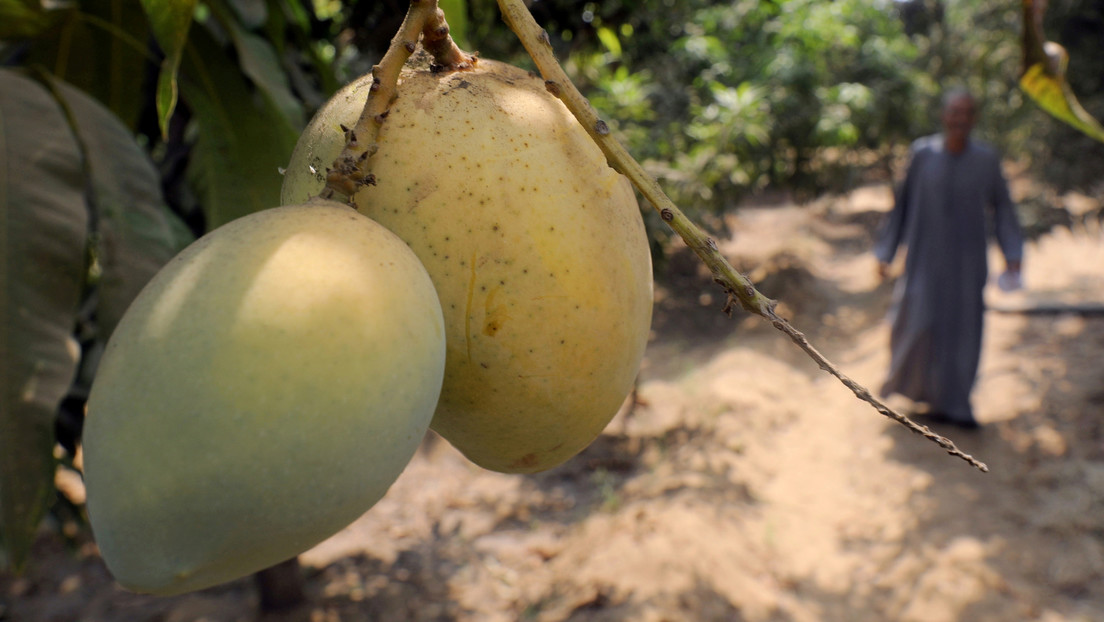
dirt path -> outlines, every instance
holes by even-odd
[[[1104,620],[1104,339],[1104,317],[989,313],[981,376],[975,396],[981,431],[940,430],[993,469],[985,475],[873,412],[757,318],[723,318],[714,286],[683,253],[675,253],[665,270],[674,286],[663,289],[636,409],[619,416],[592,447],[560,469],[529,477],[496,475],[468,465],[447,443],[430,438],[385,499],[354,525],[301,557],[308,570],[311,607],[281,619],[313,620],[602,621],[879,621],[924,622],[1038,620],[1045,622]],[[886,188],[871,188],[811,207],[744,209],[731,225],[738,234],[722,249],[755,277],[766,294],[778,297],[818,346],[857,380],[875,387],[887,362],[885,314],[890,286],[876,282],[868,250],[871,231],[888,204]],[[253,620],[256,596],[249,580],[169,600],[125,594],[112,586],[91,546],[66,553],[57,539],[44,538],[39,547],[40,566],[23,580],[0,574],[0,620]],[[1059,229],[1030,244],[1026,266],[1030,292],[993,301],[1004,305],[1104,301],[1104,237]]]

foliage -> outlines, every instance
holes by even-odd
[[[615,0],[585,3],[581,10],[567,8],[570,3],[544,1],[534,4],[534,14],[554,35],[553,43],[568,69],[602,114],[613,120],[632,152],[658,176],[677,203],[718,212],[734,207],[743,195],[770,187],[814,191],[836,176],[832,167],[854,149],[886,150],[913,137],[924,120],[914,102],[932,96],[916,67],[918,48],[905,33],[902,21],[885,5],[859,0],[713,3],[704,0],[623,2]]]
[[[78,4],[44,5],[26,2],[50,26],[39,30],[33,38],[10,38],[1,49],[8,65],[36,66],[96,97],[142,138],[152,154],[169,158],[193,149],[201,156],[186,169],[195,189],[184,196],[180,208],[199,231],[235,216],[276,204],[279,182],[276,168],[286,161],[305,116],[304,99],[322,100],[328,93],[316,91],[338,86],[332,66],[317,61],[323,51],[311,38],[312,22],[307,12],[294,3],[277,1],[170,2],[163,0],[144,0],[139,7],[124,9],[110,0],[84,0]],[[247,118],[266,132],[237,130],[225,135],[202,130],[238,123]],[[319,78],[307,78],[303,68],[308,65]],[[252,173],[260,166],[268,167],[264,178]],[[232,100],[215,94],[246,95]],[[8,37],[18,33],[15,28],[0,33]],[[170,177],[167,186],[181,181]],[[222,175],[204,174],[217,169]]]
[[[142,0],[141,9],[106,0],[48,4],[27,0],[0,0],[0,57],[4,65],[28,68],[26,73],[0,69],[0,447],[0,537],[9,561],[18,568],[25,560],[37,523],[53,501],[54,442],[71,447],[98,356],[118,319],[145,282],[195,234],[244,214],[278,204],[281,166],[286,163],[306,116],[306,101],[321,102],[337,85],[337,66],[317,36],[327,25],[309,10],[291,2]],[[192,231],[166,209],[163,186],[169,189],[178,212],[188,218]],[[62,423],[76,420],[74,431]]]
[[[0,378],[0,538],[17,568],[28,555],[31,535],[45,509],[54,472],[51,458],[53,413],[68,389],[77,368],[70,325],[79,305],[81,275],[84,269],[86,213],[81,200],[82,169],[79,154],[71,142],[65,117],[45,91],[26,78],[0,73],[0,239],[4,246],[0,258]],[[49,265],[48,278],[41,281],[27,268],[36,264]],[[20,178],[32,178],[41,183],[29,187],[15,183]],[[23,122],[27,115],[37,115],[39,123]],[[22,157],[21,151],[32,151],[34,157]],[[42,206],[35,210],[25,209],[26,205]]]
[[[978,133],[1013,157],[1034,157],[1057,182],[1086,187],[1098,173],[1070,150],[1053,159],[1070,133],[1041,114],[1019,88],[1022,20],[1019,3],[1002,0],[901,0],[889,2],[785,0],[718,3],[701,0],[607,0],[579,3],[568,0],[540,0],[531,7],[572,76],[604,116],[619,122],[616,128],[631,151],[646,162],[680,204],[720,212],[738,204],[744,195],[773,187],[804,194],[836,189],[856,179],[857,169],[874,161],[890,162],[896,150],[918,136],[938,131],[939,98],[945,89],[965,85],[979,97],[982,110]],[[1050,1],[1046,28],[1070,49],[1070,82],[1091,113],[1102,90],[1099,42],[1104,33],[1100,5],[1089,0]],[[495,21],[494,0],[472,0],[469,11],[475,40],[494,44],[491,54],[509,54],[509,37]],[[1095,153],[1096,146],[1079,136],[1072,144]]]
[[[52,454],[55,410],[74,386],[79,386],[80,349],[72,329],[89,307],[95,311],[97,327],[88,336],[88,352],[99,351],[120,315],[146,280],[190,238],[161,202],[158,174],[121,122],[83,92],[43,74],[38,81],[10,70],[0,70],[0,362],[0,535],[13,564],[18,568],[25,560],[36,525],[51,502],[54,471]]]

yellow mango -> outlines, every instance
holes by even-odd
[[[348,525],[381,498],[411,458],[427,428],[437,401],[444,368],[444,327],[438,299],[426,272],[409,248],[388,230],[346,206],[321,201],[267,210],[233,221],[196,241],[162,269],[135,300],[110,339],[91,390],[83,441],[87,504],[92,530],[108,568],[122,585],[134,591],[173,595],[231,580],[295,556]]]
[[[516,67],[481,58],[474,70],[457,72],[405,71],[378,138],[378,150],[368,161],[378,185],[364,187],[354,198],[359,210],[389,228],[410,245],[428,270],[441,300],[447,335],[446,373],[441,398],[431,426],[475,463],[498,472],[534,472],[558,465],[585,448],[611,420],[633,385],[649,334],[653,293],[649,248],[635,196],[627,179],[609,167],[602,153],[560,101],[547,92],[542,79]],[[325,172],[345,143],[341,126],[353,127],[367,98],[370,76],[350,84],[321,109],[301,137],[284,177],[283,201],[299,201],[321,191]]]

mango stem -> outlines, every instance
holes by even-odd
[[[327,172],[325,186],[319,195],[327,200],[340,197],[349,203],[361,186],[375,185],[376,180],[367,163],[377,149],[376,141],[389,109],[397,94],[398,79],[404,65],[415,51],[420,39],[424,48],[435,58],[435,70],[471,69],[477,61],[476,57],[461,50],[451,38],[444,13],[438,6],[438,0],[410,0],[407,14],[380,62],[372,68],[373,79],[364,109],[353,128],[344,128],[346,145]]]

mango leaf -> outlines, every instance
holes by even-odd
[[[469,49],[468,32],[468,23],[467,4],[466,0],[439,0],[438,5],[445,13],[446,18],[450,31],[450,35],[459,47],[465,49]]]
[[[302,32],[309,32],[310,28],[310,19],[306,9],[300,3],[281,0],[269,0],[269,11],[275,13],[282,13],[289,22],[294,23]]]
[[[294,84],[296,90],[310,109],[316,109],[343,86],[336,75],[334,64],[320,53],[320,48],[329,42],[313,37],[310,17],[301,3],[284,0],[268,0],[268,11],[269,19],[265,28],[269,42],[276,46],[279,53],[284,54],[289,40],[294,42],[299,52],[312,67],[308,70],[295,62],[289,62],[286,66],[289,80]],[[315,79],[320,83],[315,86]]]
[[[1022,32],[1022,48],[1023,56],[1020,86],[1044,111],[1095,139],[1104,143],[1104,126],[1082,107],[1065,78],[1069,55],[1060,44],[1046,40],[1042,25],[1046,4],[1046,0],[1022,0],[1022,14],[1024,26]]]
[[[90,188],[96,216],[92,250],[97,281],[96,321],[99,340],[105,342],[126,309],[153,275],[193,239],[185,225],[164,205],[159,175],[151,160],[135,141],[133,136],[117,118],[82,92],[62,83],[57,90],[71,114],[74,130],[81,142],[91,178]]]
[[[266,97],[260,97],[224,51],[204,29],[196,29],[189,41],[182,72],[182,93],[192,110],[198,133],[188,171],[200,193],[200,202],[204,207],[209,230],[231,220],[259,210],[278,206],[281,183],[280,168],[286,166],[298,137],[298,132]]]
[[[242,72],[269,98],[274,106],[284,115],[291,126],[301,130],[305,123],[305,113],[300,102],[292,93],[287,76],[282,67],[275,51],[270,43],[261,37],[246,31],[233,20],[224,20],[222,24],[227,30],[237,53]]]
[[[622,50],[618,35],[610,28],[603,26],[597,29],[596,33],[599,40],[614,58],[621,58]]]
[[[52,97],[39,83],[9,70],[0,70],[0,530],[10,561],[17,570],[24,565],[36,528],[53,498],[53,425],[55,412],[74,378],[79,348],[71,336],[85,278],[88,213],[84,197],[85,178],[81,155],[65,117]]]
[[[177,75],[188,34],[193,18],[197,0],[141,0],[142,7],[147,15],[155,37],[165,56],[160,69],[156,94],[156,103],[159,125],[163,136],[167,136],[168,124],[177,103],[178,93]]]
[[[46,8],[39,0],[0,0],[0,39],[25,39],[35,37],[50,27],[58,16],[60,11],[50,8]]]
[[[1020,79],[1021,88],[1044,110],[1051,115],[1099,141],[1104,142],[1104,127],[1082,107],[1064,77],[1050,75],[1045,65],[1041,63],[1030,66]]]
[[[265,23],[268,18],[268,8],[264,0],[226,0],[238,18],[246,29],[255,29],[260,27]]]
[[[65,11],[59,17],[57,27],[43,33],[31,43],[27,65],[43,65],[59,78],[94,96],[132,128],[136,127],[145,96],[143,90],[145,73],[154,58],[146,45],[150,26],[140,11],[119,9],[116,0],[82,0],[76,8]]]

